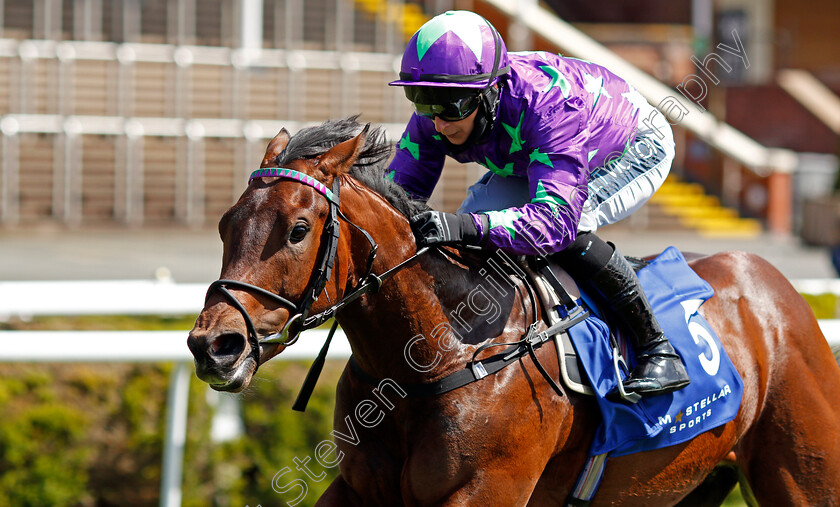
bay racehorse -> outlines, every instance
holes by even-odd
[[[188,338],[198,376],[217,390],[239,392],[247,387],[259,365],[280,353],[297,339],[298,332],[336,316],[349,340],[357,367],[346,367],[338,385],[334,422],[337,447],[322,449],[325,462],[338,463],[340,474],[321,498],[318,505],[472,505],[487,506],[560,505],[567,496],[586,459],[600,416],[594,399],[564,390],[559,396],[527,354],[508,367],[458,389],[434,396],[405,396],[409,386],[432,383],[465,367],[481,344],[518,341],[531,323],[544,328],[539,310],[522,287],[495,301],[481,300],[471,312],[458,310],[480,284],[509,283],[500,272],[480,268],[440,249],[418,254],[407,217],[426,206],[411,200],[385,176],[383,166],[389,153],[380,131],[367,131],[352,118],[305,129],[292,137],[283,129],[269,144],[258,175],[218,224],[224,247],[221,280],[210,286],[205,306]],[[808,305],[776,269],[754,254],[732,251],[694,259],[690,265],[716,292],[699,310],[718,334],[745,383],[741,407],[735,419],[684,444],[610,459],[594,505],[717,505],[740,477],[763,505],[840,505],[840,371]],[[559,372],[553,343],[536,350],[535,356],[555,379]],[[495,355],[499,348],[482,351],[479,358]],[[373,386],[369,378],[389,380]]]

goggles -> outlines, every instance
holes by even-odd
[[[453,91],[443,88],[409,87],[404,88],[407,97],[413,104],[417,114],[432,119],[439,117],[446,121],[460,121],[471,115],[478,107],[480,103],[480,92],[472,90],[466,93],[462,90]]]

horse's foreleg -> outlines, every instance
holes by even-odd
[[[361,506],[363,503],[357,494],[347,483],[340,474],[333,481],[316,503],[316,507],[353,506]]]

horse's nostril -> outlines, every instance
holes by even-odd
[[[243,351],[245,347],[245,338],[241,334],[235,333],[227,333],[219,336],[211,343],[211,353],[215,356],[234,356],[238,357]]]

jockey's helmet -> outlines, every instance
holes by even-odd
[[[500,77],[508,72],[508,57],[505,45],[497,30],[482,16],[468,11],[448,11],[429,20],[412,36],[403,54],[399,79],[389,83],[393,86],[483,89],[495,83]]]
[[[439,117],[447,121],[460,121],[479,109],[475,121],[475,127],[467,141],[455,149],[460,150],[472,145],[490,132],[495,121],[498,105],[500,80],[510,71],[508,54],[504,42],[496,29],[480,15],[467,11],[448,11],[427,21],[411,38],[402,56],[400,79],[388,84],[404,87],[407,98],[413,103],[417,114],[431,118]]]

